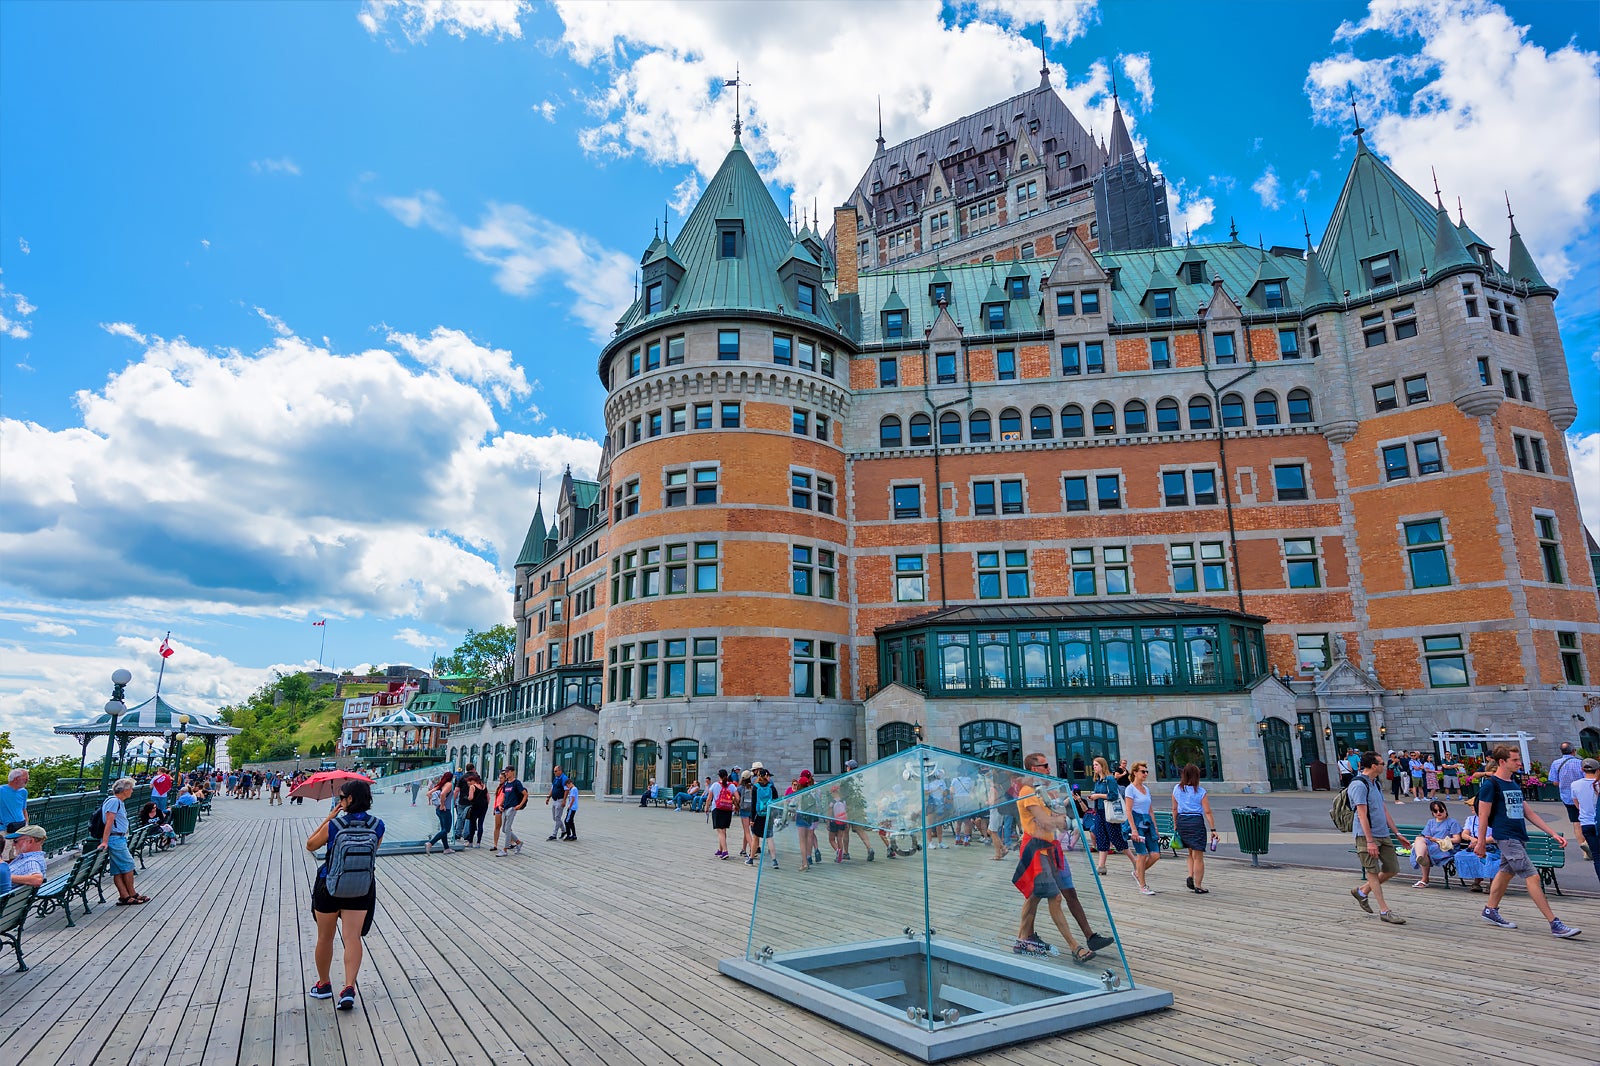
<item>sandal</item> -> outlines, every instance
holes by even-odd
[[[134,901],[134,897],[120,897],[115,905],[124,906],[128,905]]]
[[[1420,880],[1414,883],[1413,888],[1425,889],[1430,887],[1429,882],[1425,880]]]
[[[1076,962],[1081,963],[1087,963],[1093,960],[1097,956],[1095,951],[1083,945],[1079,945],[1073,949],[1073,957]]]
[[[140,905],[149,902],[149,897],[137,896],[129,897],[122,902],[126,905]]]
[[[1209,894],[1209,889],[1201,887],[1195,887],[1192,891],[1197,894]]]

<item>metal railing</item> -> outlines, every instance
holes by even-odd
[[[53,855],[80,845],[88,834],[89,816],[104,803],[106,796],[98,791],[87,791],[35,799],[30,798],[28,809],[30,823],[44,828],[47,833],[45,848],[46,854]],[[136,820],[140,808],[150,800],[151,790],[149,785],[135,786],[133,794],[126,802],[131,822]]]

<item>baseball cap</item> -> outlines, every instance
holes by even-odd
[[[851,759],[845,763],[845,769],[848,771],[852,771],[858,768],[858,761]]]
[[[42,841],[47,840],[47,832],[43,827],[36,825],[25,825],[16,831],[6,834],[6,839],[15,839],[21,837],[29,837]]]
[[[1593,758],[1585,758],[1582,763],[1582,768],[1585,773],[1600,770],[1600,761]]]

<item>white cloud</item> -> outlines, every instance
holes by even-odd
[[[31,336],[30,324],[26,320],[37,308],[22,294],[8,290],[3,282],[0,282],[0,336],[7,336],[17,340],[25,340]],[[11,312],[7,312],[5,305],[7,299],[11,300]]]
[[[602,69],[609,86],[588,102],[597,122],[579,135],[584,149],[601,158],[636,155],[657,164],[690,164],[704,179],[712,176],[730,146],[734,94],[721,86],[738,65],[751,76],[743,95],[746,123],[743,144],[771,180],[791,188],[798,203],[839,203],[855,183],[876,134],[876,96],[882,95],[886,136],[891,144],[1037,85],[1039,48],[1021,31],[1042,21],[1058,42],[1080,35],[1096,16],[1095,4],[987,1],[957,5],[957,14],[974,11],[988,19],[952,25],[948,8],[933,0],[862,4],[830,0],[802,4],[736,3],[597,3],[556,0],[555,8],[566,27],[561,41],[576,63]],[[1099,63],[1086,92],[1069,85],[1062,95],[1084,121],[1108,134],[1111,107],[1105,65]],[[851,77],[786,76],[783,71],[856,71]],[[1095,107],[1079,112],[1078,99],[1092,95]],[[1056,86],[1065,84],[1060,67],[1051,65]]]
[[[1255,182],[1250,187],[1258,196],[1263,207],[1268,210],[1275,210],[1282,206],[1281,187],[1281,182],[1273,166],[1269,164]]]
[[[288,337],[293,335],[293,330],[280,318],[268,312],[257,305],[254,310],[258,316],[268,323],[274,332],[281,337]]]
[[[100,323],[100,328],[112,335],[127,338],[141,345],[145,344],[147,340],[146,336],[138,331],[134,325],[124,322],[114,322],[110,323]]]
[[[532,110],[549,122],[554,122],[558,105],[547,99],[533,106]]]
[[[1502,190],[1510,190],[1519,227],[1545,277],[1555,284],[1573,275],[1577,256],[1587,256],[1595,234],[1594,203],[1600,192],[1600,123],[1596,123],[1593,102],[1600,97],[1600,55],[1570,43],[1553,52],[1536,43],[1498,6],[1483,0],[1438,4],[1417,0],[1373,0],[1363,21],[1340,25],[1335,40],[1360,43],[1361,56],[1350,49],[1312,65],[1305,86],[1318,122],[1346,128],[1351,121],[1349,96],[1355,94],[1370,144],[1416,189],[1431,190],[1430,168],[1435,166],[1448,194],[1464,198],[1469,224],[1505,250]]]
[[[1600,431],[1584,434],[1568,433],[1566,438],[1572,467],[1572,474],[1585,524],[1600,537]]]
[[[211,242],[207,239],[202,238],[200,242],[204,248],[209,249],[211,246]]]
[[[442,638],[421,633],[418,629],[408,627],[397,631],[394,635],[395,641],[423,650],[449,647],[449,642]]]
[[[1308,200],[1310,189],[1320,183],[1321,175],[1318,169],[1310,169],[1302,181],[1295,183],[1295,198],[1303,203]]]
[[[1214,175],[1207,177],[1207,184],[1211,187],[1219,189],[1225,193],[1231,193],[1236,187],[1237,181],[1233,176],[1224,174],[1220,175]]]
[[[301,171],[298,165],[287,156],[275,159],[268,158],[252,161],[250,165],[255,173],[284,174],[295,176],[299,176]]]
[[[438,192],[423,190],[410,197],[386,197],[379,202],[405,225],[415,228],[424,225],[460,242],[470,257],[493,268],[493,281],[502,291],[515,296],[529,296],[547,277],[564,285],[573,299],[570,311],[601,343],[613,335],[616,321],[633,300],[634,258],[601,246],[595,239],[539,216],[520,205],[490,202],[475,225],[462,224],[449,212]]]
[[[391,18],[397,23],[401,33],[412,42],[420,41],[438,28],[463,40],[471,31],[494,37],[521,38],[520,16],[531,7],[527,0],[365,0],[357,18],[370,34],[377,35],[386,32]]]
[[[1120,56],[1120,65],[1132,84],[1145,109],[1149,108],[1153,105],[1154,88],[1151,72],[1151,61],[1148,53],[1137,53]]]
[[[463,628],[503,617],[513,555],[521,544],[538,475],[558,476],[565,465],[592,473],[599,458],[597,443],[558,432],[537,436],[500,430],[484,391],[529,389],[507,353],[438,329],[424,339],[396,333],[391,348],[340,354],[297,337],[280,337],[255,353],[204,350],[184,341],[152,337],[140,359],[111,375],[102,391],[77,393],[81,424],[57,430],[13,419],[0,419],[0,453],[6,454],[7,475],[0,483],[0,551],[9,585],[39,599],[187,604],[215,613],[320,609],[393,618],[424,617],[441,626]]]
[[[19,250],[25,255],[31,254],[31,245],[27,239],[19,237],[18,240]]]
[[[1168,177],[1169,216],[1171,220],[1173,237],[1175,242],[1190,234],[1197,234],[1199,230],[1214,221],[1216,204],[1214,198],[1190,187],[1182,178],[1175,179]]]
[[[690,173],[674,188],[670,201],[670,205],[673,211],[681,217],[685,217],[691,210],[699,198],[701,191],[701,187],[698,174]]]
[[[26,630],[40,635],[62,637],[76,635],[77,629],[60,623],[40,621],[26,626]]]

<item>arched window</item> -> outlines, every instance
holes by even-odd
[[[960,416],[954,412],[945,412],[940,416],[939,427],[939,439],[941,445],[953,445],[962,443],[962,433]]]
[[[1156,406],[1157,432],[1176,432],[1181,430],[1181,417],[1179,405],[1175,399],[1165,398],[1158,402]]]
[[[469,763],[476,768],[481,768],[480,757],[480,751],[479,746],[473,745],[467,758]]]
[[[1224,394],[1220,401],[1221,421],[1224,428],[1234,428],[1243,427],[1247,424],[1243,397],[1236,393]]]
[[[1215,723],[1205,719],[1187,717],[1168,719],[1155,723],[1152,729],[1155,759],[1155,775],[1159,781],[1177,780],[1184,766],[1192,762],[1199,767],[1202,779],[1220,781],[1223,777],[1218,729]]]
[[[1007,408],[999,414],[999,428],[1002,441],[1021,439],[1021,414],[1016,408]]]
[[[1095,405],[1092,411],[1092,417],[1093,431],[1095,435],[1114,435],[1116,431],[1116,421],[1115,410],[1110,403],[1102,402]]]
[[[1311,394],[1307,390],[1298,388],[1290,391],[1287,396],[1287,404],[1290,424],[1305,424],[1314,422]]]
[[[926,414],[919,414],[911,416],[909,423],[909,443],[911,447],[931,446],[931,418]]]
[[[448,754],[448,761],[453,766],[459,765],[457,758],[457,749],[451,748]]]
[[[849,738],[841,738],[838,743],[839,747],[839,756],[841,768],[841,772],[845,772],[849,763],[853,757],[853,740]]]
[[[880,422],[880,447],[885,449],[902,447],[902,425],[899,418],[891,415],[883,418]]]
[[[1264,390],[1257,393],[1254,398],[1254,407],[1255,425],[1260,426],[1268,426],[1280,424],[1281,415],[1277,396],[1272,392]]]
[[[1096,757],[1105,758],[1109,766],[1115,767],[1120,758],[1120,746],[1117,727],[1112,723],[1096,719],[1076,719],[1058,724],[1054,731],[1056,751],[1057,775],[1081,783],[1092,779],[1093,761]]]
[[[676,739],[669,742],[668,751],[667,786],[675,792],[681,790],[686,791],[691,784],[698,779],[700,745],[696,740]]]
[[[880,759],[890,756],[915,745],[917,742],[912,723],[892,722],[880,727],[877,731],[877,752]]]
[[[519,774],[521,771],[520,759],[522,746],[519,742],[514,740],[510,743],[507,755],[507,765],[511,767],[514,774]]]
[[[636,795],[643,793],[649,786],[650,780],[656,776],[657,745],[651,740],[634,741],[632,752],[632,793]]]
[[[1138,435],[1149,432],[1147,407],[1142,401],[1133,400],[1124,405],[1124,424],[1125,432],[1130,435]]]
[[[961,754],[1013,767],[1022,767],[1021,728],[1013,723],[996,720],[980,720],[961,725],[959,732]]]
[[[968,432],[969,440],[973,443],[983,443],[992,441],[992,431],[990,415],[985,411],[974,411],[970,417],[968,423]]]
[[[1049,409],[1044,407],[1035,407],[1030,413],[1030,439],[1049,439],[1054,437],[1054,419]]]
[[[504,742],[496,743],[494,752],[493,770],[496,776],[506,764],[506,746]]]
[[[1191,397],[1188,403],[1189,421],[1190,430],[1209,429],[1213,427],[1213,414],[1211,402],[1208,398],[1201,396]]]
[[[524,766],[521,771],[523,780],[529,787],[538,778],[537,741],[533,738],[529,738],[524,745]]]
[[[625,758],[625,745],[620,741],[614,741],[610,744],[609,761],[609,769],[607,787],[608,794],[617,795],[622,794],[624,776]]]
[[[813,741],[813,773],[818,775],[831,774],[831,741],[822,737]]]
[[[594,783],[594,765],[595,741],[584,735],[568,735],[556,739],[551,750],[551,761],[559,765],[580,791],[592,790]]]
[[[1592,755],[1600,752],[1600,729],[1590,727],[1580,731],[1579,744],[1581,750]]]
[[[1069,404],[1061,410],[1061,425],[1063,438],[1080,438],[1085,435],[1084,416],[1082,408],[1075,404]]]

